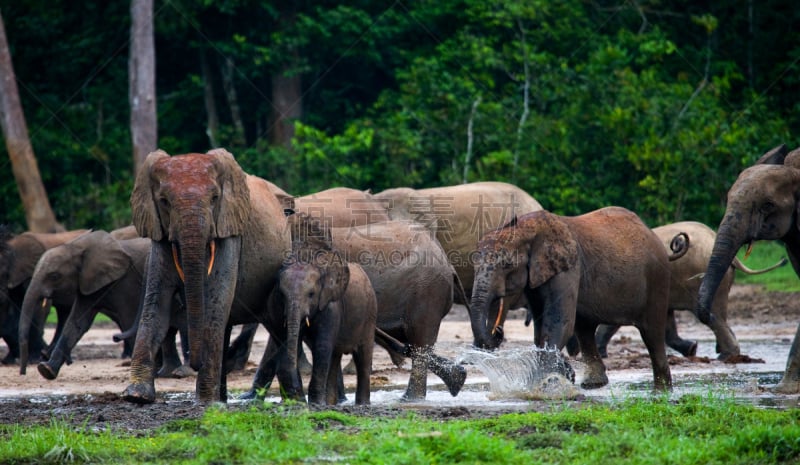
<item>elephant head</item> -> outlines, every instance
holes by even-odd
[[[209,341],[203,334],[208,318],[216,318],[221,315],[207,315],[207,276],[211,274],[220,240],[240,238],[250,215],[250,195],[245,174],[228,151],[217,149],[204,154],[193,153],[171,157],[161,150],[149,154],[138,174],[131,197],[133,222],[139,234],[169,248],[175,271],[183,284],[187,314],[188,338],[190,342],[190,366],[197,371],[201,368],[205,347],[218,341]]]
[[[703,323],[710,324],[712,317],[710,310],[715,293],[740,247],[748,243],[748,254],[754,240],[783,240],[796,272],[800,271],[800,241],[798,237],[798,198],[800,194],[800,151],[789,152],[784,144],[769,151],[752,166],[742,171],[728,192],[726,211],[718,229],[716,239],[704,278],[698,293],[697,316]]]
[[[505,311],[521,303],[526,290],[535,289],[559,274],[575,266],[578,260],[578,246],[571,233],[565,224],[546,211],[537,211],[512,220],[503,227],[485,234],[478,243],[471,306],[471,324],[476,348],[493,349],[499,346],[503,339],[502,325],[506,315]],[[561,341],[549,341],[551,345]]]
[[[292,373],[297,373],[297,361],[301,324],[308,324],[318,313],[323,312],[332,304],[341,300],[349,284],[350,274],[346,261],[339,253],[333,250],[330,229],[322,226],[321,221],[309,217],[303,214],[295,214],[288,217],[292,233],[292,253],[285,261],[279,273],[278,285],[275,289],[280,295],[285,313],[287,332],[287,356],[289,363],[288,370]]]
[[[82,235],[71,241],[48,250],[43,254],[35,268],[23,302],[19,325],[20,355],[20,373],[25,374],[29,356],[29,336],[31,324],[42,327],[49,309],[49,301],[57,301],[71,305],[78,295],[90,296],[121,278],[131,266],[132,258],[106,231],[93,231]]]

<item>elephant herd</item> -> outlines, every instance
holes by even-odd
[[[683,222],[649,229],[635,213],[620,207],[607,207],[575,217],[554,215],[518,187],[495,181],[426,189],[395,188],[375,194],[350,188],[335,188],[296,198],[270,182],[246,173],[225,149],[171,156],[160,150],[149,155],[138,173],[131,196],[132,226],[109,232],[81,230],[55,234],[13,234],[0,229],[0,275],[8,292],[0,295],[0,335],[10,348],[2,364],[19,362],[21,375],[32,361],[42,376],[53,380],[99,311],[120,326],[125,356],[130,356],[130,382],[122,397],[136,404],[156,401],[154,377],[196,371],[196,401],[203,403],[227,400],[226,375],[232,365],[233,347],[248,343],[246,331],[231,345],[231,327],[242,324],[251,331],[262,324],[271,335],[250,389],[243,397],[255,397],[277,377],[284,397],[306,400],[298,363],[303,342],[310,348],[313,362],[307,400],[315,404],[334,404],[343,400],[341,357],[352,353],[357,375],[356,404],[369,404],[372,355],[376,343],[396,360],[412,359],[405,401],[425,398],[428,371],[440,377],[455,397],[466,380],[466,368],[433,352],[442,320],[456,302],[467,306],[476,348],[494,350],[504,341],[503,325],[510,309],[526,307],[536,346],[580,352],[587,368],[581,387],[594,388],[609,383],[602,358],[613,333],[623,324],[637,327],[651,357],[655,389],[670,389],[672,381],[665,347],[693,356],[698,344],[679,337],[673,312],[689,309],[715,333],[720,360],[739,356],[739,345],[727,322],[727,300],[735,269],[754,274],[771,270],[748,270],[734,255],[741,246],[760,239],[782,239],[795,271],[800,275],[800,203],[800,153],[780,145],[742,172],[728,193],[728,206],[717,233],[701,223]],[[800,338],[796,335],[778,392],[800,393]],[[53,305],[59,322],[50,345],[43,338],[44,319]],[[181,354],[174,343],[181,332]]]

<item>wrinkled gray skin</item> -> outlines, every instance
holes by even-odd
[[[465,294],[455,293],[455,302],[466,303],[472,292],[472,284],[474,280],[474,260],[477,242],[487,232],[502,226],[516,216],[543,209],[541,205],[526,192],[514,185],[500,182],[477,182],[459,185],[422,189],[400,188],[389,189],[373,195],[374,199],[385,202],[391,220],[414,221],[420,223],[419,232],[434,234],[444,249],[447,256],[457,273]]]
[[[59,233],[38,233],[26,232],[9,238],[6,242],[8,248],[0,257],[5,263],[3,267],[7,269],[6,277],[0,283],[0,288],[7,292],[5,299],[0,299],[0,336],[8,343],[9,351],[1,363],[6,364],[14,363],[19,357],[19,344],[18,333],[20,313],[26,290],[37,262],[45,251],[73,239],[88,231],[86,230],[75,230]],[[38,360],[49,356],[50,350],[43,338],[43,326],[31,327],[31,332],[28,336],[31,358]],[[60,334],[66,314],[71,304],[55,306],[59,320],[55,333],[56,337]],[[49,306],[41,310],[44,319],[49,311]],[[6,263],[10,258],[14,263]]]
[[[705,275],[699,291],[696,308],[698,319],[707,324],[717,317],[712,313],[717,292],[739,248],[756,240],[780,240],[784,243],[791,263],[796,273],[800,276],[800,232],[798,220],[798,199],[800,195],[800,151],[795,150],[790,153],[784,144],[765,153],[754,165],[742,171],[728,192],[726,211],[717,230],[717,236]],[[800,325],[790,350],[784,375],[774,390],[783,393],[800,393]]]
[[[634,213],[619,207],[609,207],[575,217],[561,217],[546,211],[538,211],[521,216],[500,229],[487,233],[478,244],[480,259],[476,265],[471,306],[471,321],[476,348],[495,349],[503,341],[502,314],[523,300],[528,301],[534,320],[534,343],[539,347],[563,348],[574,331],[578,338],[587,368],[582,388],[601,387],[609,382],[595,340],[595,330],[599,324],[633,325],[638,328],[650,355],[656,389],[671,388],[671,377],[666,355],[665,340],[669,277],[668,254],[656,236]]]
[[[131,198],[133,222],[139,234],[153,240],[148,266],[142,313],[131,363],[131,382],[122,395],[126,401],[138,403],[155,402],[153,371],[155,354],[168,329],[170,301],[175,291],[182,291],[186,308],[188,336],[190,347],[190,366],[197,371],[196,400],[201,403],[227,401],[226,377],[223,368],[223,352],[228,343],[231,325],[256,322],[263,317],[265,306],[283,259],[290,249],[290,240],[282,206],[265,180],[246,174],[227,150],[217,149],[205,154],[190,154],[171,156],[160,150],[149,154],[138,174]]]
[[[419,225],[407,222],[391,221],[352,228],[331,228],[333,247],[345,256],[348,261],[359,264],[369,277],[377,299],[377,326],[396,342],[407,345],[401,350],[384,338],[376,336],[376,342],[391,353],[410,357],[413,363],[407,389],[403,396],[404,401],[425,399],[427,388],[427,369],[443,379],[453,397],[458,394],[466,378],[466,369],[433,353],[432,349],[437,339],[441,321],[452,307],[455,273],[439,243],[427,234],[419,234]],[[272,355],[277,350],[271,342],[266,350],[248,397],[269,384],[276,368]]]
[[[305,234],[293,235],[293,252],[279,272],[278,284],[270,296],[270,314],[275,323],[268,326],[276,329],[270,335],[287,348],[287,369],[295,375],[293,386],[284,386],[283,391],[289,398],[304,399],[302,383],[298,371],[298,349],[303,339],[311,347],[313,360],[308,399],[309,403],[334,405],[339,401],[338,384],[343,354],[352,352],[357,371],[356,405],[369,404],[370,394],[369,382],[377,312],[377,302],[370,280],[359,265],[346,262],[343,256],[331,249],[329,232],[317,229],[321,234],[310,238]],[[309,223],[299,219],[300,231],[307,230]]]
[[[667,249],[677,233],[684,232],[688,234],[690,246],[685,256],[670,262],[670,293],[666,337],[667,345],[685,356],[695,356],[697,349],[697,341],[683,339],[678,335],[674,312],[678,310],[688,310],[694,312],[700,286],[710,258],[716,237],[715,231],[702,223],[691,221],[685,221],[652,228]],[[719,355],[718,359],[723,361],[740,354],[739,344],[727,321],[728,294],[733,283],[736,268],[747,274],[758,274],[770,271],[776,267],[785,265],[787,261],[783,259],[777,264],[762,270],[753,270],[747,267],[735,257],[722,280],[714,298],[712,312],[716,316],[709,326],[716,338],[716,351]],[[596,337],[600,354],[607,358],[607,345],[613,335],[620,327],[600,324]]]
[[[49,360],[40,362],[38,368],[41,375],[48,379],[55,379],[63,363],[67,362],[72,349],[90,327],[97,313],[104,313],[123,330],[132,326],[137,314],[143,282],[144,264],[150,249],[150,240],[144,239],[115,240],[107,231],[93,231],[84,234],[71,241],[46,251],[37,263],[23,302],[19,326],[20,352],[20,373],[25,375],[28,362],[29,348],[28,336],[33,320],[42,314],[40,310],[46,301],[70,306],[70,311],[65,317],[60,335],[55,338]],[[129,356],[132,350],[132,343],[126,343],[124,355]],[[42,326],[44,321],[37,321],[35,326]]]

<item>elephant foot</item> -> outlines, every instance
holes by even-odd
[[[425,394],[412,393],[412,392],[407,391],[400,397],[400,402],[405,403],[417,402],[425,400]]]
[[[125,401],[138,404],[147,404],[154,403],[155,399],[155,389],[153,383],[133,383],[126,388],[122,396]]]
[[[688,351],[683,355],[688,356],[696,356],[698,345],[697,341],[691,341],[692,343]]]
[[[608,358],[607,346],[599,346],[598,349],[599,354],[601,358]],[[568,353],[572,356],[574,356],[574,354],[569,353],[569,350]]]
[[[466,370],[463,366],[457,365],[452,366],[451,375],[449,380],[446,384],[450,393],[453,397],[457,396],[464,384],[466,379],[467,374]]]
[[[581,386],[584,389],[596,389],[608,385],[608,378],[604,373],[602,376],[588,377],[582,381]]]
[[[256,389],[252,389],[248,391],[241,394],[238,398],[240,400],[259,400],[263,399],[263,396],[259,396]]]
[[[189,377],[196,376],[197,372],[187,365],[181,365],[170,372],[168,376],[180,379]]]
[[[0,359],[0,364],[5,365],[12,365],[16,363],[17,359],[14,355],[9,352],[1,361]]]
[[[800,393],[800,380],[788,380],[784,378],[772,389],[773,392],[781,394],[795,394]]]
[[[58,372],[60,370],[52,368],[48,363],[42,362],[37,365],[37,368],[41,376],[49,380],[53,380],[57,378]]]

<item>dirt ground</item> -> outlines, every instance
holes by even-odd
[[[122,400],[120,395],[128,383],[128,365],[120,359],[121,345],[111,342],[111,336],[118,328],[106,325],[91,328],[73,353],[74,364],[62,367],[58,379],[49,382],[40,376],[35,367],[30,367],[26,376],[19,375],[19,366],[0,366],[0,424],[48,424],[55,418],[63,419],[78,427],[96,431],[111,429],[139,434],[173,420],[200,417],[204,409],[193,402],[195,378],[173,379],[156,379],[157,401],[150,405],[133,405]],[[736,285],[731,292],[728,321],[739,340],[772,340],[788,349],[800,318],[800,293],[768,293],[758,287]],[[605,361],[610,378],[627,370],[651,370],[647,352],[633,328],[623,328],[609,346],[609,358]],[[454,358],[469,347],[472,340],[470,325],[464,307],[456,306],[443,323],[435,350],[438,354]],[[384,350],[376,349],[371,384],[372,391],[404,389],[408,376],[409,363],[400,368],[394,366]],[[444,419],[453,417],[472,418],[503,413],[503,407],[449,404],[443,405],[421,403],[413,408],[423,416]],[[232,399],[249,388],[259,359],[268,338],[262,328],[257,336],[246,368],[228,376],[228,387]],[[335,408],[358,414],[394,416],[408,409],[399,402],[380,402],[368,407],[352,406],[352,391],[355,385],[355,376],[346,376],[345,380],[351,402]],[[523,325],[523,311],[513,311],[506,325],[506,341],[503,348],[526,347],[532,343],[532,329]],[[674,373],[679,367],[711,371],[723,363],[713,359],[713,348],[704,350],[707,355],[691,358],[682,357],[673,352],[670,358]],[[683,337],[712,340],[714,335],[687,312],[678,312],[679,331]],[[480,381],[482,375],[474,366],[468,366],[467,390],[471,382]],[[227,409],[249,409],[249,404],[231,400]],[[549,402],[529,402],[527,409],[548,409]],[[442,389],[437,377],[430,375],[429,390]],[[575,403],[591,401],[588,397],[579,396]],[[759,363],[758,358],[741,362]],[[268,395],[277,396],[274,386]],[[0,358],[7,348],[1,347]],[[785,363],[785,354],[778,365]]]

